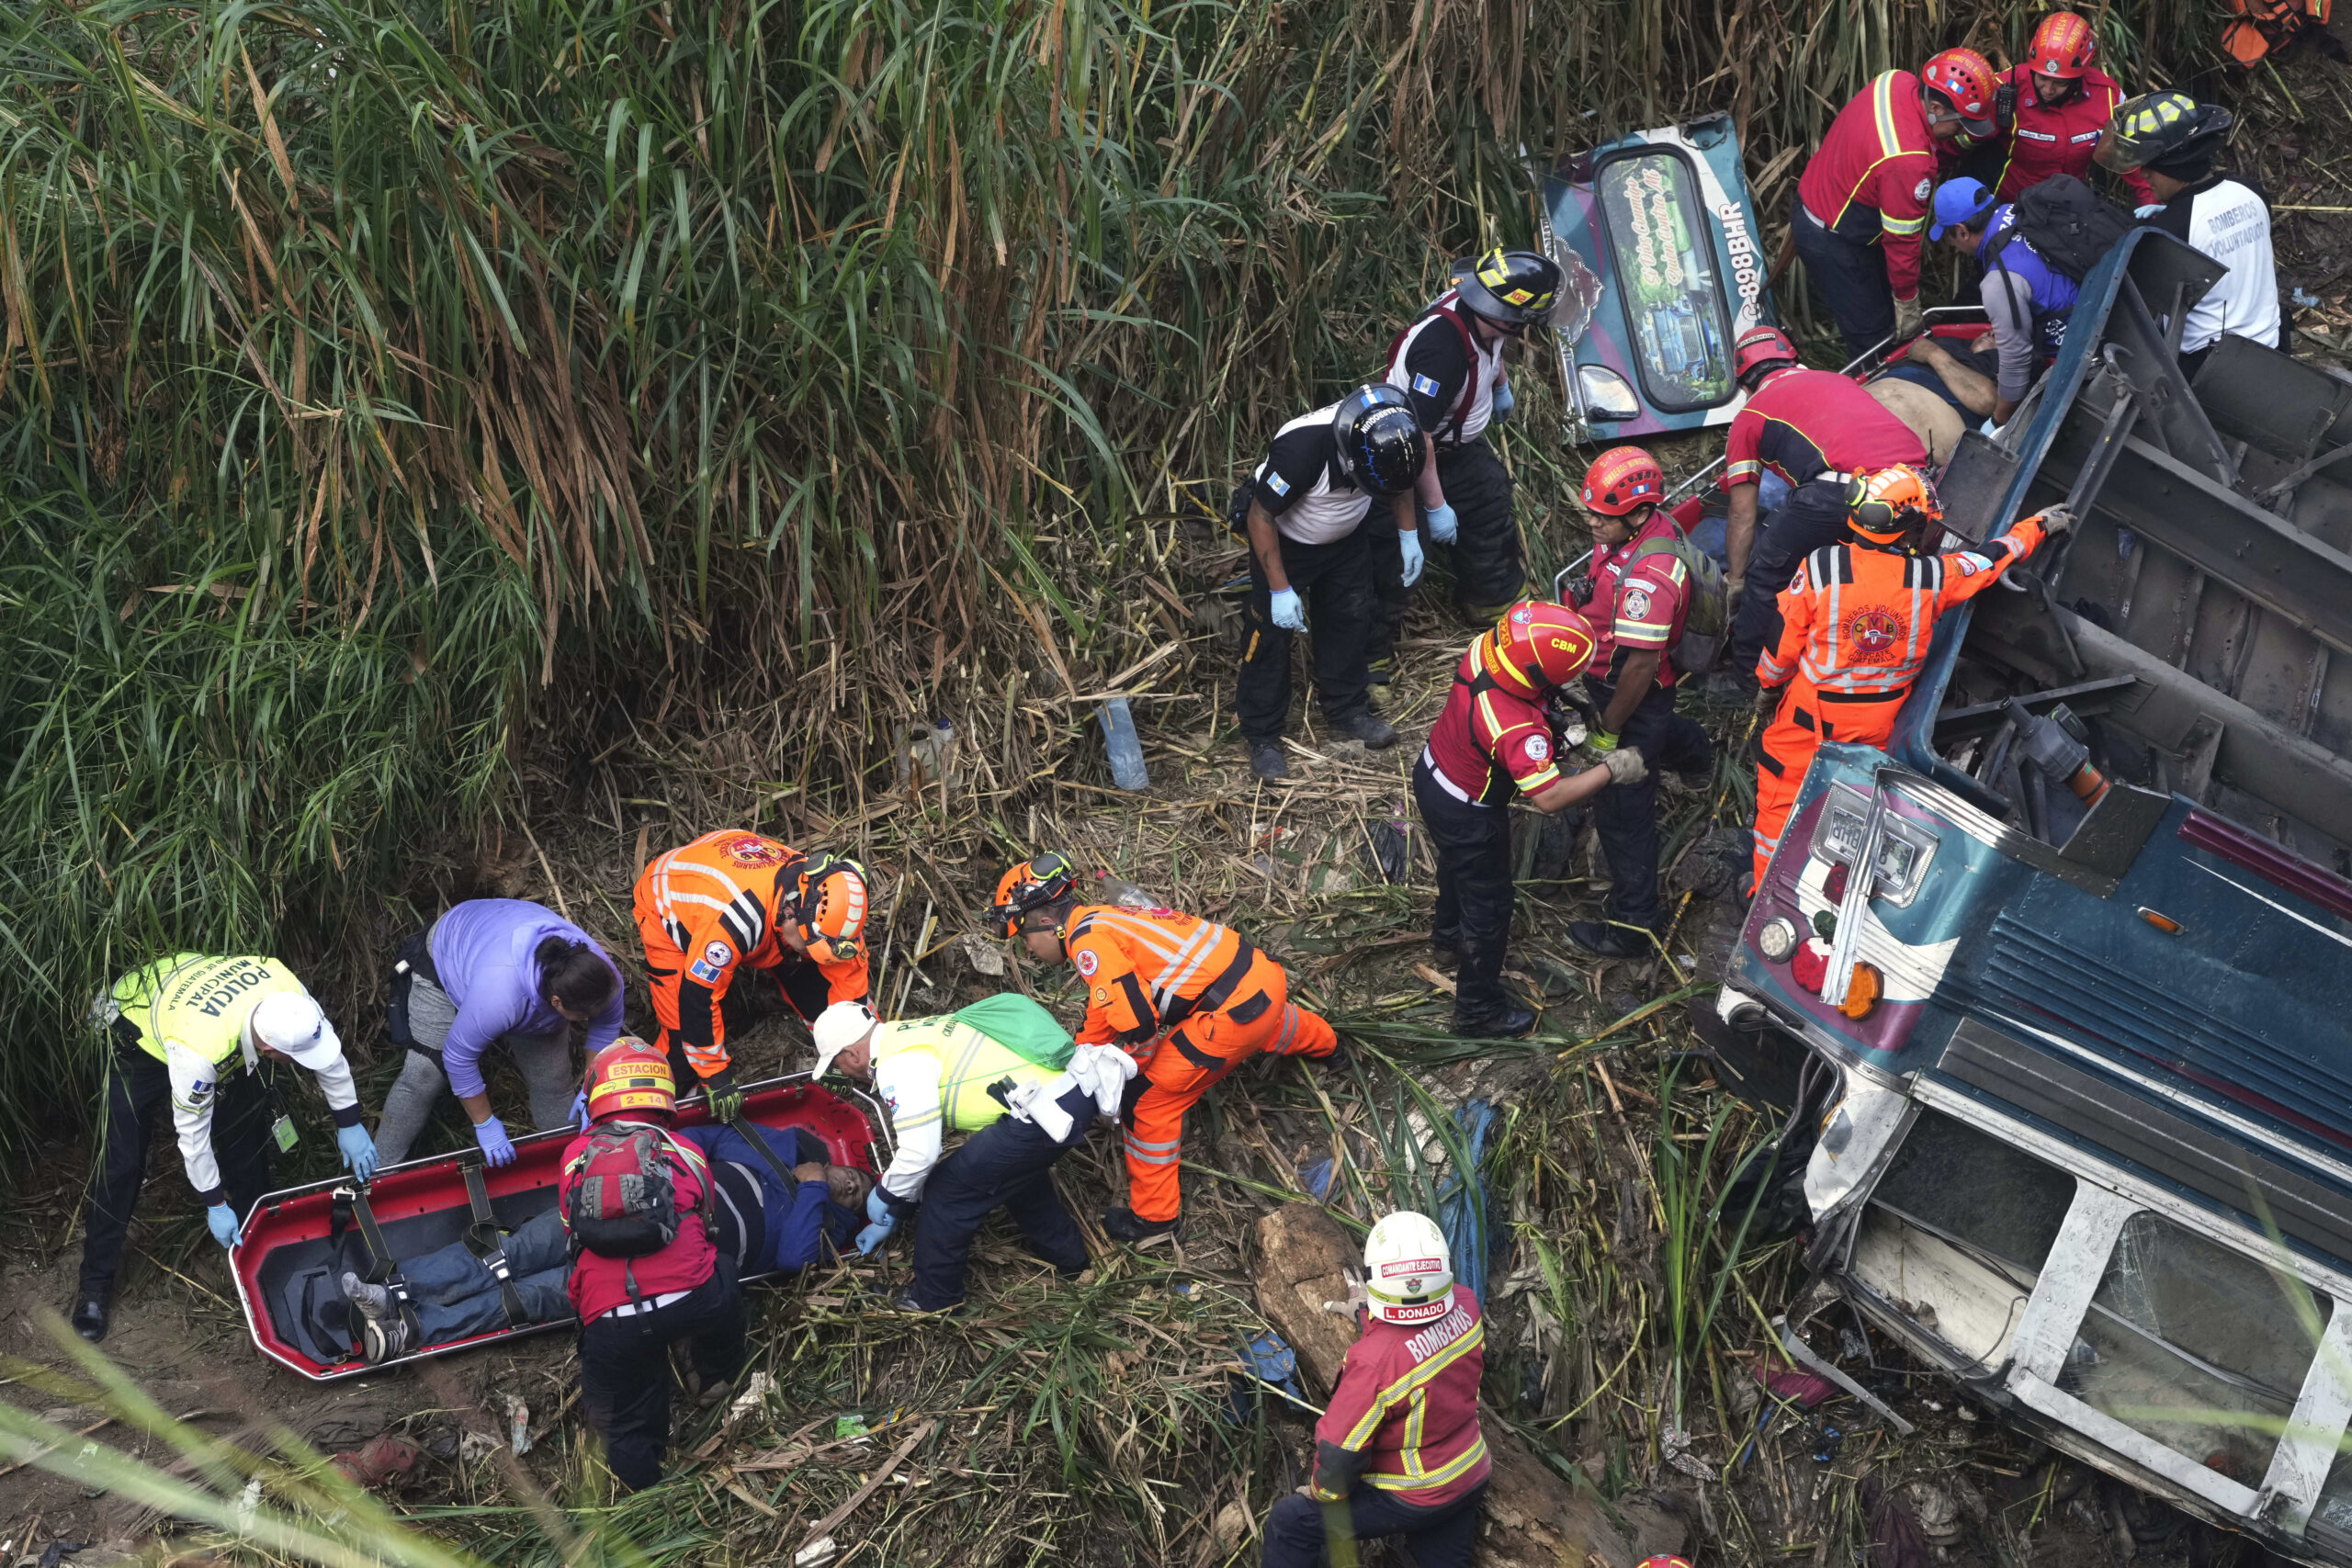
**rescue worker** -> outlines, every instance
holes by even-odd
[[[2024,59],[2000,74],[1995,96],[1996,130],[1963,157],[1965,173],[1991,185],[1994,200],[2006,204],[2045,178],[2062,174],[2087,180],[2091,164],[2123,94],[2117,81],[2093,65],[2098,51],[2094,31],[2084,17],[2068,10],[2046,16],[2034,30]],[[2135,203],[2154,200],[2144,177],[2127,172],[2122,178]]]
[[[1426,458],[1422,435],[1404,396],[1375,383],[1282,425],[1248,487],[1244,526],[1250,554],[1250,637],[1237,685],[1236,716],[1255,775],[1271,783],[1287,775],[1281,742],[1291,704],[1291,634],[1306,630],[1311,599],[1316,692],[1330,728],[1375,750],[1394,745],[1396,733],[1370,705],[1369,639],[1375,620],[1374,573],[1399,574],[1406,588],[1418,580],[1424,566],[1410,493]],[[1388,521],[1373,518],[1374,497],[1387,502]],[[1374,536],[1398,540],[1396,549],[1373,544]]]
[[[797,1270],[848,1249],[862,1220],[873,1179],[855,1168],[830,1163],[823,1141],[803,1129],[772,1129],[743,1122],[735,1126],[704,1125],[678,1130],[678,1138],[701,1149],[710,1166],[716,1195],[710,1216],[713,1244],[734,1262],[738,1277]],[[507,1328],[511,1324],[497,1273],[462,1239],[432,1252],[397,1261],[397,1270],[413,1303],[401,1311],[390,1288],[346,1270],[340,1278],[342,1292],[362,1319],[363,1359],[380,1363],[428,1347]],[[550,1207],[501,1235],[500,1254],[526,1322],[552,1323],[571,1316],[568,1287],[570,1244],[560,1207]],[[793,1179],[788,1188],[768,1161],[782,1165]],[[757,1134],[767,1152],[763,1158],[746,1135]]]
[[[299,979],[276,958],[180,953],[125,975],[93,1004],[92,1019],[110,1047],[102,1131],[85,1210],[85,1243],[72,1324],[92,1343],[104,1339],[131,1214],[142,1186],[148,1146],[167,1100],[184,1166],[214,1239],[226,1249],[240,1240],[242,1220],[271,1185],[272,1149],[291,1149],[295,1131],[261,1065],[263,1058],[291,1059],[316,1076],[334,1120],[339,1154],[356,1180],[369,1180],[379,1163],[337,1032]]]
[[[1784,629],[1778,646],[1761,658],[1757,675],[1767,691],[1787,688],[1763,737],[1756,797],[1753,873],[1760,884],[1815,751],[1824,741],[1884,746],[1901,706],[1929,654],[1937,616],[1990,587],[2011,564],[2030,558],[2046,536],[2064,533],[2075,520],[2063,505],[2018,522],[1982,548],[1931,555],[1920,553],[1940,533],[1942,513],[1933,485],[1923,473],[1905,464],[1858,478],[1849,492],[1849,540],[1809,554],[1780,599]]]
[[[1129,1185],[1128,1204],[1106,1209],[1101,1223],[1112,1239],[1132,1243],[1178,1232],[1181,1217],[1180,1159],[1186,1112],[1203,1093],[1255,1054],[1328,1059],[1338,1050],[1338,1036],[1322,1018],[1288,1001],[1284,970],[1227,928],[1168,908],[1080,904],[1075,873],[1065,856],[1050,852],[1012,867],[999,882],[989,917],[1042,964],[1069,961],[1087,990],[1086,1012],[1076,1038],[1079,1044],[1118,1044],[1140,1069],[1126,1086],[1121,1108]]]
[[[859,1252],[869,1255],[920,1205],[914,1241],[914,1280],[893,1303],[904,1311],[950,1311],[964,1303],[968,1254],[982,1222],[1001,1207],[1022,1231],[1028,1251],[1068,1278],[1080,1274],[1090,1261],[1083,1235],[1055,1191],[1051,1172],[1062,1156],[1083,1142],[1099,1114],[1115,1118],[1137,1064],[1114,1045],[1078,1045],[1065,1068],[1046,1067],[999,1037],[1016,1029],[1035,1039],[1043,1032],[1068,1046],[1070,1037],[1034,1000],[1011,993],[954,1015],[878,1023],[863,1003],[837,1003],[817,1021],[815,1078],[833,1070],[872,1085],[889,1111],[898,1144],[891,1162],[867,1199],[867,1224],[855,1239]],[[951,1131],[971,1135],[943,1162],[943,1134]],[[998,1021],[1007,1011],[1035,1013],[1034,1021],[1014,1016],[1012,1030]]]
[[[1956,47],[1932,56],[1918,72],[1884,72],[1841,109],[1801,176],[1791,222],[1795,249],[1838,325],[1850,355],[1860,357],[1890,337],[1907,340],[1921,332],[1925,315],[1919,299],[1920,243],[1941,148],[1962,136],[1990,137],[1996,85],[1991,65],[1975,51]]]
[[[1640,750],[1628,745],[1611,753],[1602,766],[1564,773],[1560,742],[1548,716],[1548,702],[1588,669],[1599,642],[1591,627],[1575,609],[1532,599],[1511,607],[1466,649],[1413,773],[1414,800],[1437,856],[1437,891],[1430,941],[1441,955],[1458,959],[1453,1028],[1457,1035],[1484,1038],[1516,1037],[1532,1029],[1537,1015],[1510,997],[1502,979],[1514,899],[1509,807],[1515,796],[1548,816],[1592,798],[1612,782],[1637,782],[1645,766]]]
[[[1611,882],[1602,921],[1573,921],[1566,931],[1572,943],[1600,957],[1616,958],[1655,954],[1667,919],[1658,874],[1657,773],[1669,770],[1699,788],[1712,780],[1713,748],[1703,728],[1674,710],[1679,673],[1671,657],[1685,627],[1691,587],[1689,565],[1677,551],[1688,542],[1661,504],[1666,477],[1654,457],[1638,446],[1620,446],[1601,453],[1587,470],[1580,494],[1595,545],[1589,588],[1579,599],[1596,633],[1596,649],[1586,684],[1600,718],[1587,743],[1604,757],[1623,745],[1639,749],[1647,768],[1600,791],[1593,818]]]
[[[1775,596],[1799,561],[1813,549],[1844,538],[1844,492],[1849,475],[1900,462],[1924,463],[1927,450],[1913,429],[1850,378],[1833,372],[1804,367],[1792,341],[1775,326],[1757,325],[1743,333],[1734,345],[1734,368],[1747,397],[1726,431],[1723,484],[1727,499],[1725,550],[1735,619],[1725,660],[1732,677],[1714,685],[1741,685],[1761,650],[1778,642]],[[1789,496],[1759,528],[1759,482],[1770,473],[1790,486]]]
[[[832,1002],[865,999],[870,980],[863,935],[871,907],[871,881],[861,863],[845,856],[804,854],[775,840],[741,830],[720,829],[653,859],[640,874],[634,889],[634,913],[644,948],[660,1046],[679,1055],[707,1087],[713,1119],[730,1122],[741,1111],[742,1096],[728,1050],[727,1031],[747,1020],[752,985],[742,970],[766,977],[804,1021],[812,1021]]]
[[[1469,1568],[1492,1464],[1480,1424],[1479,1393],[1485,1345],[1481,1306],[1471,1289],[1455,1281],[1444,1232],[1424,1214],[1401,1210],[1382,1218],[1366,1236],[1363,1280],[1350,1282],[1361,1337],[1348,1351],[1328,1406],[1317,1423],[1312,1481],[1276,1503],[1268,1518],[1261,1562],[1268,1568],[1314,1568],[1355,1558],[1338,1550],[1341,1543],[1401,1535],[1419,1568]]]
[[[1551,316],[1564,279],[1558,265],[1538,252],[1495,249],[1477,258],[1393,342],[1389,352],[1385,380],[1409,396],[1425,434],[1430,458],[1419,476],[1417,491],[1431,543],[1452,546],[1456,605],[1474,623],[1490,624],[1519,597],[1525,581],[1521,543],[1512,508],[1513,479],[1484,435],[1489,424],[1506,419],[1516,405],[1504,360],[1505,349]],[[1381,578],[1385,615],[1373,649],[1375,669],[1388,663],[1409,601],[1404,591],[1392,592]]]
[[[2160,92],[2132,99],[2117,109],[2112,132],[2099,146],[2098,160],[2106,168],[2145,172],[2154,201],[2136,210],[2141,220],[2177,237],[2229,269],[2188,311],[2180,336],[2179,361],[2184,373],[2191,378],[2225,332],[2287,352],[2292,341],[2280,310],[2267,195],[2249,176],[2218,172],[2215,164],[2233,119],[2226,108],[2196,103],[2179,92]]]
[[[559,1184],[559,1207],[573,1254],[566,1292],[579,1320],[578,1344],[583,1411],[605,1440],[608,1467],[625,1490],[640,1491],[659,1481],[673,1391],[670,1347],[686,1340],[693,1370],[706,1388],[730,1382],[747,1361],[746,1314],[734,1259],[715,1244],[713,1180],[707,1156],[674,1134],[675,1082],[666,1052],[635,1036],[623,1036],[592,1060],[584,1089],[589,1127],[567,1147]],[[599,1250],[597,1225],[665,1218],[673,1239],[628,1255]],[[643,1164],[640,1149],[652,1150],[668,1186],[666,1214],[648,1215],[651,1179],[623,1179]]]
[[[577,1078],[571,1066],[570,1030],[584,1024],[590,1057],[617,1038],[622,1023],[622,977],[607,954],[586,932],[541,905],[516,899],[477,899],[458,903],[401,947],[394,964],[387,1033],[407,1050],[401,1077],[387,1096],[377,1131],[378,1153],[386,1166],[403,1161],[444,1091],[455,1089],[490,1166],[503,1166],[514,1159],[514,1147],[501,1119],[492,1114],[479,1061],[488,1046],[503,1042],[528,1086],[532,1125],[541,1131],[564,1124]]]
[[[2080,293],[2080,282],[2049,264],[2017,226],[2014,203],[1998,203],[1980,181],[1963,175],[1938,186],[1929,237],[1983,267],[1979,296],[1989,321],[1998,363],[1995,400],[1984,428],[1988,436],[2011,418],[2044,364],[2057,354],[2072,308]]]

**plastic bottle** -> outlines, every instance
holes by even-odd
[[[1142,909],[1151,909],[1162,907],[1162,900],[1132,883],[1098,870],[1097,876],[1096,902]]]
[[[1099,714],[1114,783],[1121,790],[1140,791],[1149,788],[1150,783],[1144,757],[1126,698],[1119,697],[1106,703]]]
[[[939,718],[927,725],[910,725],[903,738],[897,761],[898,782],[903,785],[912,779],[920,785],[935,784],[944,779],[952,786],[956,781],[946,763],[956,738],[952,721]]]

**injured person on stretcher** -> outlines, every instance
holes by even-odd
[[[735,1261],[737,1277],[799,1269],[848,1248],[862,1221],[872,1178],[864,1171],[825,1161],[825,1144],[808,1130],[765,1128],[746,1121],[736,1125],[679,1128],[676,1136],[697,1146],[709,1161],[715,1190],[711,1227],[714,1243]],[[377,1363],[430,1346],[515,1325],[492,1265],[461,1241],[397,1263],[396,1273],[411,1297],[403,1314],[391,1283],[371,1282],[348,1270],[340,1277],[343,1292],[362,1321],[365,1359]],[[570,1266],[569,1240],[559,1208],[551,1207],[503,1235],[501,1251],[524,1323],[559,1322],[574,1314],[565,1288]],[[775,1164],[752,1145],[746,1134],[758,1135]],[[774,1166],[780,1165],[793,1179],[788,1187]]]

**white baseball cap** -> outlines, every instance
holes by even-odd
[[[343,1052],[339,1037],[315,1000],[304,992],[280,992],[263,998],[249,1015],[248,1027],[255,1043],[288,1055],[302,1066],[317,1072],[342,1058]]]
[[[822,1078],[841,1053],[867,1036],[877,1021],[865,1001],[843,1001],[831,1004],[818,1017],[811,1029],[817,1054],[812,1077]]]

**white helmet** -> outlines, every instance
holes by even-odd
[[[306,1068],[316,1070],[330,1065],[342,1055],[339,1038],[316,1001],[303,991],[272,993],[254,1007],[247,1023],[255,1043],[280,1052]]]
[[[1373,1317],[1397,1325],[1432,1322],[1449,1311],[1453,1279],[1448,1245],[1441,1228],[1424,1214],[1401,1210],[1381,1219],[1368,1234],[1364,1254],[1368,1311]]]
[[[864,1001],[841,1001],[828,1006],[810,1027],[817,1052],[812,1077],[821,1078],[831,1068],[837,1055],[866,1036],[876,1026],[876,1019]]]

